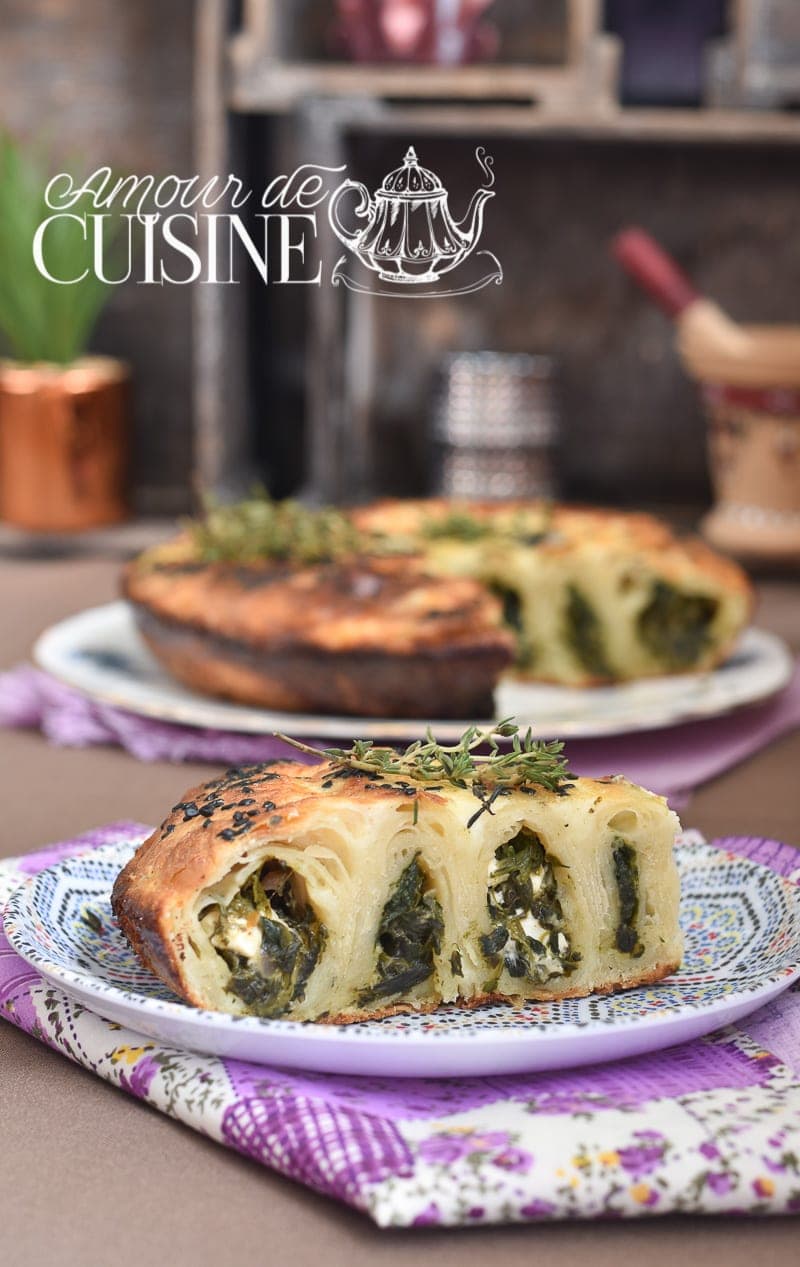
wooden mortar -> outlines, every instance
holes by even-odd
[[[692,353],[682,345],[685,364],[700,382],[707,410],[709,459],[716,504],[702,522],[702,531],[710,542],[745,561],[762,560],[791,565],[800,563],[800,327],[746,327],[752,349],[745,358]]]

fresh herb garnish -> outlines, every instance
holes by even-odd
[[[564,744],[557,741],[547,742],[534,739],[530,727],[524,735],[513,719],[507,719],[483,731],[478,725],[469,727],[454,746],[439,744],[428,727],[425,740],[416,740],[402,751],[376,745],[370,740],[355,740],[350,749],[334,748],[319,750],[282,734],[276,736],[293,747],[322,759],[326,758],[342,769],[381,777],[390,782],[399,778],[421,785],[446,782],[461,788],[469,788],[488,809],[493,799],[514,789],[540,787],[550,791],[565,792],[571,784],[572,776],[562,755]],[[501,748],[502,740],[511,741],[506,749]],[[477,751],[486,746],[489,752]]]
[[[233,505],[220,505],[209,501],[201,518],[187,522],[185,526],[193,544],[195,556],[203,562],[235,561],[243,564],[271,560],[311,563],[327,562],[363,552],[367,547],[367,540],[347,517],[334,509],[312,510],[292,500],[274,501],[265,493],[258,493]]]
[[[490,521],[477,518],[466,511],[454,511],[441,518],[424,520],[420,530],[422,537],[432,540],[441,539],[451,539],[469,542],[483,539],[494,534],[495,529]]]
[[[468,542],[482,541],[488,538],[500,538],[520,544],[535,546],[541,544],[550,534],[551,509],[549,505],[543,505],[533,524],[530,515],[523,510],[500,516],[493,514],[484,517],[474,514],[467,503],[466,505],[437,518],[431,517],[424,519],[419,529],[419,534],[423,539],[434,540],[447,539]]]

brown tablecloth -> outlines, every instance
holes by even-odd
[[[171,1267],[223,1267],[234,1261],[307,1267],[322,1261],[326,1267],[416,1263],[435,1253],[438,1266],[494,1263],[507,1267],[546,1257],[549,1267],[619,1267],[620,1261],[653,1267],[708,1260],[723,1267],[793,1267],[800,1256],[800,1228],[793,1219],[733,1221],[668,1218],[629,1223],[400,1232],[379,1231],[360,1217],[209,1142],[83,1072],[12,1027],[0,1023],[0,1260],[4,1267],[98,1267],[169,1263]],[[156,822],[186,786],[208,774],[206,765],[142,765],[118,750],[54,750],[37,734],[0,731],[0,856],[21,853],[115,818]],[[790,736],[697,793],[684,819],[708,835],[755,834],[800,844],[800,733]],[[0,668],[24,659],[37,632],[59,617],[114,597],[117,566],[105,560],[0,562]],[[758,623],[778,632],[800,650],[800,585],[776,581],[762,585]]]

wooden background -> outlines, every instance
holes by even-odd
[[[620,274],[606,254],[612,232],[633,219],[645,224],[735,317],[751,320],[800,321],[800,208],[796,147],[522,137],[441,139],[400,135],[356,139],[349,149],[350,175],[374,187],[414,141],[423,163],[441,174],[458,217],[481,179],[472,154],[481,139],[496,159],[497,195],[487,206],[482,245],[497,252],[507,270],[504,286],[452,301],[376,304],[377,391],[370,476],[375,490],[415,491],[425,486],[428,469],[426,439],[432,376],[442,350],[464,346],[553,352],[559,364],[564,491],[585,499],[703,504],[708,496],[701,409],[677,362],[668,323]],[[106,162],[123,171],[190,174],[192,170],[192,0],[0,0],[0,124],[23,136],[47,136],[56,152],[87,169]],[[136,385],[134,480],[137,507],[146,513],[172,513],[188,505],[192,461],[190,288],[130,286],[119,289],[97,332],[95,347],[131,360]],[[282,292],[250,296],[251,423],[264,477],[283,494],[302,481],[304,295]],[[253,179],[284,157],[278,129],[253,118],[246,125]]]
[[[671,324],[620,271],[607,250],[613,234],[628,223],[641,223],[673,252],[695,281],[742,321],[800,321],[800,188],[795,147],[581,141],[483,138],[495,160],[496,196],[487,203],[480,246],[495,251],[505,269],[504,283],[453,301],[398,303],[388,300],[380,307],[376,459],[379,483],[407,490],[426,478],[425,424],[434,368],[444,347],[489,348],[553,353],[558,371],[562,435],[561,464],[565,488],[572,496],[627,502],[643,500],[700,503],[707,498],[703,419],[697,391],[684,375],[675,353]],[[462,216],[481,177],[473,152],[480,138],[440,140],[422,138],[416,146],[421,162],[442,176],[456,218]],[[406,137],[364,141],[354,149],[351,176],[374,188],[384,173],[401,162]]]
[[[105,163],[123,172],[192,174],[192,0],[0,0],[0,125],[18,137],[46,140],[57,159],[87,173]],[[136,505],[144,513],[169,514],[185,508],[191,459],[190,298],[189,287],[126,285],[118,288],[97,330],[94,348],[127,359],[133,367],[135,424],[132,478]]]

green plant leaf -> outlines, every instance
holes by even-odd
[[[45,258],[49,270],[55,277],[74,278],[89,270],[84,280],[67,285],[55,283],[37,271],[33,256],[33,239],[40,223],[54,214],[43,199],[49,173],[45,158],[32,147],[25,149],[6,134],[0,133],[0,331],[14,358],[27,362],[44,361],[69,364],[84,352],[101,309],[111,295],[113,286],[99,280],[93,272],[93,248],[91,227],[85,238],[74,220],[52,220],[45,237]],[[119,242],[122,221],[115,213],[103,221],[104,246],[109,259]],[[79,218],[94,212],[91,195],[83,195],[68,211]]]

